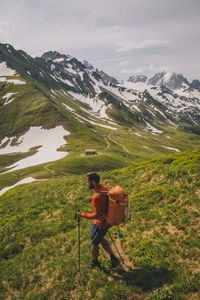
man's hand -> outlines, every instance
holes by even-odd
[[[79,218],[83,218],[81,214],[83,214],[81,212],[77,212],[77,217]]]
[[[101,221],[106,221],[106,215],[102,213],[100,217]]]

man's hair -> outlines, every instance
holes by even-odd
[[[89,173],[85,176],[88,177],[89,182],[90,181],[94,180],[97,184],[100,182],[100,176],[96,173]]]

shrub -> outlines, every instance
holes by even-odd
[[[133,196],[129,196],[131,202],[132,201],[135,208],[139,210],[144,210],[149,208],[154,204],[158,204],[159,202],[163,197],[161,189],[147,189],[145,190],[140,192]]]
[[[23,251],[24,247],[24,244],[22,243],[20,243],[16,241],[17,242],[14,242],[10,244],[6,247],[7,248],[3,250],[1,255],[0,256],[6,259],[10,259],[14,257],[19,254],[19,253]]]
[[[173,295],[169,288],[165,288],[163,289],[156,289],[145,299],[148,300],[173,300]]]
[[[176,159],[172,157],[168,157],[168,158],[163,159],[163,163],[166,164],[170,164]]]
[[[145,267],[146,266],[156,266],[162,257],[162,255],[159,247],[153,244],[151,240],[143,240],[138,246],[137,244],[137,248],[134,254],[135,258],[133,259],[137,264],[138,265]]]

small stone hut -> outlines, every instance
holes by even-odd
[[[85,151],[85,155],[93,155],[98,154],[96,150],[94,149],[86,149]]]

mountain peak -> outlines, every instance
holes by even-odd
[[[148,83],[152,85],[163,86],[164,86],[170,89],[178,89],[182,87],[183,85],[184,84],[189,85],[189,83],[188,81],[182,74],[178,73],[163,71],[164,72],[157,73],[151,78],[149,79]]]
[[[60,53],[59,53],[56,51],[47,51],[49,52],[44,52],[46,53],[42,54],[41,58],[45,59],[46,60],[51,60],[57,58],[61,56]]]
[[[130,77],[129,76],[128,82],[132,82],[134,83],[141,82],[145,82],[143,83],[147,82],[148,77],[145,75],[134,75]]]
[[[191,84],[191,88],[196,89],[200,91],[200,81],[198,79],[194,79]]]
[[[96,73],[101,77],[104,82],[107,82],[113,84],[118,84],[118,82],[114,77],[110,76],[106,73],[101,70],[100,70],[96,68],[95,70],[94,66],[87,61],[85,60],[82,61],[82,62],[89,71],[92,71]]]
[[[56,59],[60,59],[62,58],[68,60],[73,58],[73,57],[69,55],[61,54],[59,52],[55,51],[47,51],[49,52],[44,52],[46,53],[42,54],[41,58],[43,58],[45,60],[52,60],[52,61]]]
[[[88,70],[94,70],[95,69],[93,65],[88,62],[87,60],[83,60],[82,62],[86,67]]]

